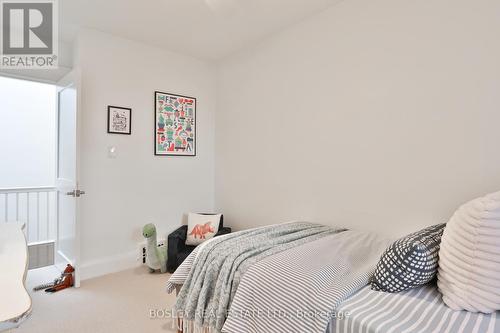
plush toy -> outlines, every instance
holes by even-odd
[[[55,279],[53,282],[40,285],[33,288],[33,291],[37,291],[40,290],[45,289],[45,292],[52,292],[50,293],[56,292],[60,290],[68,288],[73,286],[74,282],[73,274],[75,269],[68,263],[65,269],[59,278]]]
[[[147,243],[146,250],[146,263],[148,266],[151,273],[152,273],[159,269],[162,273],[166,273],[167,253],[167,246],[158,247],[157,242],[157,237],[156,228],[154,224],[148,223],[143,228],[143,235],[146,239]]]

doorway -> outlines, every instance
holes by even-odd
[[[73,195],[78,189],[78,112],[78,86],[73,71],[57,83],[45,83],[15,78],[0,76],[0,152],[2,159],[0,166],[0,223],[22,222],[28,247],[29,261],[29,269],[56,266],[60,272],[68,262],[76,268],[78,264],[79,252],[77,221],[78,207],[77,196]],[[79,286],[79,278],[75,275],[75,285]]]
[[[0,166],[0,214],[3,218],[3,222],[19,221],[25,224],[24,230],[29,252],[29,269],[54,265],[55,241],[57,234],[57,201],[55,185],[56,157],[56,96],[57,90],[54,84],[42,83],[5,77],[0,77],[0,112],[1,116],[0,127],[0,155],[2,159]]]

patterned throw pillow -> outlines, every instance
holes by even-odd
[[[395,293],[407,290],[421,286],[429,282],[436,276],[438,267],[438,256],[441,238],[446,224],[439,224],[427,228],[404,237],[396,241],[385,251],[377,265],[375,272],[371,280],[371,290]]]
[[[221,217],[221,214],[213,214],[215,215],[204,214],[188,213],[188,228],[186,240],[186,245],[191,245],[196,246],[200,244],[206,240],[214,237],[218,231]]]

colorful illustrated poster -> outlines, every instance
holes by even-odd
[[[196,156],[196,99],[191,97],[159,92],[155,92],[155,150],[155,155],[169,155],[192,156]]]

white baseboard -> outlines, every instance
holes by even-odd
[[[138,256],[137,251],[131,251],[129,252],[113,256],[110,256],[82,263],[80,266],[80,279],[84,280],[97,277],[104,275],[121,271],[133,268],[142,265],[138,260]]]

